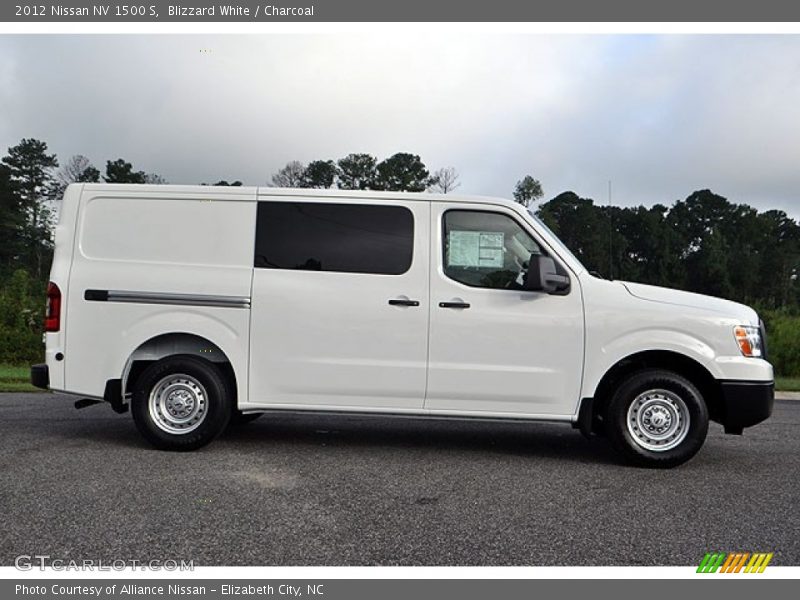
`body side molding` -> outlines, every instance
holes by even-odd
[[[84,299],[88,301],[101,301],[125,303],[158,304],[215,307],[240,308],[250,308],[250,297],[194,294],[149,292],[87,289],[84,294]]]

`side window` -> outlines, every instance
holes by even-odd
[[[413,251],[414,221],[410,210],[402,206],[300,202],[266,202],[258,202],[254,266],[258,268],[286,269],[398,275],[406,272],[411,266]]]
[[[541,248],[513,218],[501,213],[472,210],[449,210],[444,213],[444,239],[443,258],[444,272],[449,278],[469,286],[497,289],[522,289],[522,278],[527,269],[531,254],[543,254]]]

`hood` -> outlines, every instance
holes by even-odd
[[[675,305],[707,310],[739,320],[741,324],[749,324],[758,325],[758,317],[755,311],[746,305],[715,297],[673,289],[637,283],[621,281],[621,283],[631,295],[644,300]]]

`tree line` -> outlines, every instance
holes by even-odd
[[[707,189],[695,192],[668,207],[664,205],[629,207],[601,206],[572,192],[566,192],[539,206],[537,213],[588,268],[610,278],[629,280],[693,291],[769,308],[797,307],[800,302],[798,271],[800,267],[800,226],[781,210],[759,211],[745,204],[736,204]]]
[[[759,211],[745,204],[736,204],[706,188],[666,205],[620,207],[597,204],[568,190],[545,201],[541,183],[531,175],[525,175],[509,190],[514,200],[531,208],[548,225],[590,270],[607,277],[689,290],[749,303],[783,325],[786,349],[781,353],[789,360],[782,371],[800,374],[800,342],[793,342],[800,327],[800,282],[800,225],[781,210]],[[48,153],[47,143],[34,139],[22,139],[0,161],[0,339],[11,330],[25,330],[26,345],[39,335],[41,299],[52,256],[53,212],[67,185],[74,182],[167,183],[160,175],[139,170],[122,158],[106,161],[103,173],[81,154],[70,157],[61,165],[55,155]],[[367,153],[353,153],[338,159],[318,159],[305,164],[292,160],[270,176],[270,185],[286,187],[450,193],[460,187],[460,175],[452,166],[431,171],[417,154],[400,152],[381,160]],[[16,341],[0,341],[0,361],[11,359]],[[241,181],[218,180],[209,185],[242,185]]]

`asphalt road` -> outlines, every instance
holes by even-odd
[[[800,401],[778,401],[772,419],[740,436],[724,436],[719,425],[712,425],[706,445],[692,462],[671,471],[655,471],[624,466],[603,440],[588,441],[566,425],[487,424],[310,416],[263,419],[228,433],[203,450],[186,454],[153,451],[137,434],[129,414],[117,415],[104,404],[75,411],[70,397],[44,394],[0,394],[0,564],[10,565],[19,554],[46,554],[58,559],[193,559],[196,565],[452,565],[632,565],[697,564],[706,551],[773,551],[775,565],[800,565]]]

